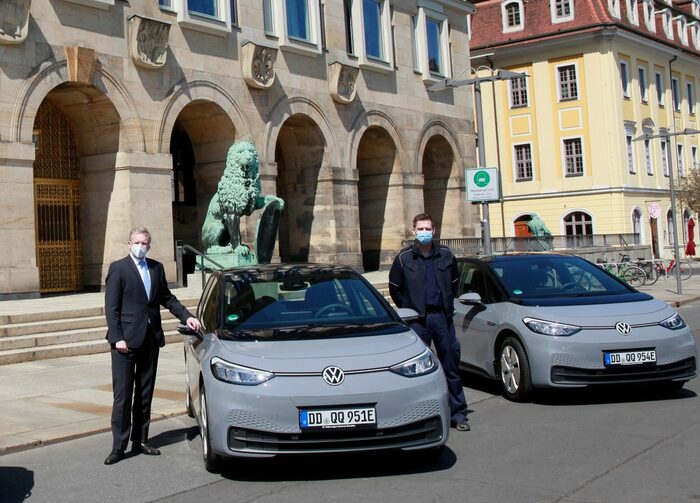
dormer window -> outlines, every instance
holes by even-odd
[[[572,0],[550,0],[550,6],[552,23],[558,23],[570,21],[574,19],[574,9]]]
[[[503,32],[519,31],[523,29],[524,25],[523,20],[523,9],[522,0],[512,0],[502,3],[501,5]]]
[[[680,40],[683,45],[688,45],[687,21],[685,17],[681,15],[676,17],[676,23],[678,35]]]
[[[649,31],[656,32],[656,25],[654,15],[654,0],[643,0],[643,11],[644,21],[646,26]]]
[[[664,32],[667,38],[673,40],[672,18],[671,9],[666,8],[658,12],[662,17],[662,24]]]
[[[694,22],[689,23],[690,32],[692,43],[696,50],[700,50],[700,22],[696,21],[692,21]]]
[[[639,25],[638,10],[638,0],[626,0],[627,14],[629,21],[634,25]]]
[[[692,15],[696,18],[700,18],[700,0],[693,0],[691,6]]]

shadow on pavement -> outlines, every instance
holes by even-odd
[[[22,502],[30,498],[32,493],[32,489],[34,486],[34,472],[22,467],[4,467],[0,466],[0,501],[8,503]]]
[[[548,405],[573,406],[582,405],[639,402],[653,401],[676,400],[692,398],[697,396],[694,391],[684,388],[680,390],[675,390],[660,385],[649,384],[624,386],[620,385],[562,390],[564,389],[538,390],[532,402],[539,404]]]

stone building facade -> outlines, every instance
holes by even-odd
[[[0,241],[6,244],[0,263],[0,299],[102,286],[109,262],[124,255],[129,229],[143,224],[154,234],[151,256],[164,262],[169,279],[175,278],[174,246],[179,240],[201,250],[200,230],[208,204],[223,171],[227,150],[235,140],[250,140],[258,147],[263,194],[276,194],[287,202],[280,226],[277,261],[339,262],[364,270],[386,267],[407,236],[411,216],[425,209],[435,217],[442,237],[474,236],[479,230],[478,216],[465,201],[463,168],[474,163],[474,142],[471,104],[465,88],[430,94],[430,85],[469,66],[467,19],[472,5],[458,0],[162,0],[7,0],[0,3]],[[256,215],[243,222],[243,240],[252,243]]]

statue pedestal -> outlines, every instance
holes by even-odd
[[[256,265],[257,262],[255,254],[252,250],[246,255],[231,252],[225,253],[207,253],[207,257],[211,258],[215,262],[226,269],[235,267],[251,265]],[[214,264],[206,260],[204,261],[206,269],[215,268]],[[202,269],[198,260],[196,267],[196,269]]]

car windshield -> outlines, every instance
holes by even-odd
[[[510,297],[526,299],[533,298],[570,297],[590,297],[611,295],[628,294],[634,291],[623,283],[607,273],[597,266],[589,262],[574,256],[545,256],[526,255],[515,257],[511,256],[507,258],[490,261],[490,267],[502,282]]]
[[[223,310],[223,331],[225,337],[240,339],[290,339],[367,334],[376,335],[401,329],[397,317],[389,312],[376,290],[367,284],[353,271],[334,268],[287,268],[267,272],[249,271],[226,277],[224,289]]]

